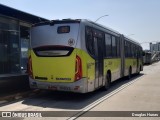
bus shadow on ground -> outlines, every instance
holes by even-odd
[[[59,109],[68,110],[80,110],[91,104],[96,101],[97,101],[103,97],[109,94],[115,90],[128,83],[135,80],[144,75],[144,74],[141,73],[141,74],[135,76],[134,74],[130,80],[129,80],[125,78],[120,78],[122,79],[116,80],[114,83],[113,81],[110,88],[108,91],[102,90],[104,89],[99,89],[93,92],[84,94],[76,93],[65,92],[53,91],[44,91],[40,94],[34,97],[25,99],[24,100],[22,103],[22,104],[39,107],[46,108],[48,108],[45,110],[55,110]]]

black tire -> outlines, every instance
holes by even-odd
[[[143,71],[141,70],[142,68],[140,64],[139,71],[138,70],[137,75],[140,75],[140,71]]]
[[[108,90],[110,88],[111,82],[111,76],[108,72],[106,78],[104,89],[104,90]]]
[[[140,75],[140,71],[138,71],[137,75]]]
[[[138,70],[137,75],[139,75],[141,70],[141,68],[139,68],[139,72]]]
[[[132,70],[130,66],[129,70],[128,79],[131,79],[132,74]]]

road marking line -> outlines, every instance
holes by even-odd
[[[66,120],[75,120],[76,119],[87,112],[88,111],[95,107],[101,103],[105,100],[116,94],[128,86],[129,86],[135,82],[139,80],[139,78],[136,79],[131,81],[130,82],[123,85],[119,88],[115,90],[101,98],[92,103],[81,110],[81,111],[69,118]]]

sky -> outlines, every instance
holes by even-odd
[[[58,19],[64,19],[68,18],[75,19],[88,19],[94,21],[95,21],[100,17],[104,15],[109,15],[104,17],[103,17],[96,22],[105,26],[113,29],[133,39],[141,44],[144,50],[149,48],[149,42],[160,42],[160,0],[0,0],[0,4],[2,4],[22,11],[51,20]]]

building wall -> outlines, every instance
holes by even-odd
[[[3,74],[15,74],[24,73],[26,72],[27,64],[27,54],[29,42],[29,37],[30,39],[29,32],[31,24],[20,21],[20,20],[4,16],[5,15],[0,15],[0,75]]]
[[[160,42],[158,42],[155,44],[150,43],[150,50],[151,52],[156,51],[160,51]]]

